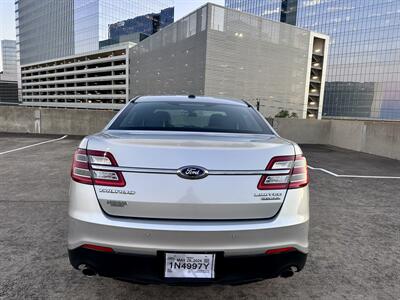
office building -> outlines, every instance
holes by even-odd
[[[109,45],[129,41],[137,43],[143,40],[149,36],[153,34],[169,24],[173,23],[174,19],[174,7],[164,9],[159,13],[153,13],[117,22],[109,25],[109,31],[107,40],[100,41],[100,48]]]
[[[7,104],[7,105],[12,104],[18,104],[18,88],[17,83],[16,81],[12,81],[4,80],[0,79],[0,105]]]
[[[97,50],[102,46],[101,41],[107,40],[109,25],[121,21],[138,16],[160,11],[169,7],[173,7],[173,0],[62,0],[58,1],[52,0],[15,0],[17,64],[17,74],[19,93],[19,99],[22,99],[22,93],[20,66],[30,64]],[[125,36],[118,41],[122,43],[138,39],[134,36]]]
[[[75,54],[98,50],[101,45],[100,43],[111,38],[109,35],[109,27],[113,24],[137,17],[159,12],[164,9],[169,8],[173,8],[173,0],[88,0],[73,0],[74,4],[74,42]],[[128,41],[137,42],[137,40],[123,39],[123,41]],[[127,34],[134,33],[128,31]]]
[[[226,0],[226,6],[276,20],[279,13],[274,14],[256,8],[263,2],[264,7],[274,4],[273,10],[279,9],[280,1],[282,10],[283,3],[287,1],[287,12],[296,12],[296,25],[311,30],[330,35],[330,51],[328,61],[324,106],[323,111],[324,116],[356,118],[400,120],[400,33],[400,1],[394,0],[356,0],[352,1],[332,0],[314,0],[310,1],[296,0],[289,1],[279,0],[260,1],[256,0]]]
[[[92,51],[98,50],[100,41],[108,39],[109,25],[138,16],[160,11],[169,7],[173,7],[173,0],[100,0],[64,0],[60,1],[48,0],[16,0],[16,9],[17,49],[21,65]]]
[[[14,40],[2,40],[1,43],[1,55],[3,70],[2,74],[0,76],[0,80],[11,81],[17,81],[17,73],[16,50],[16,41]]]
[[[58,1],[50,0],[18,0],[15,2],[17,49],[19,53],[20,64],[25,64],[74,54],[74,0],[68,0]]]
[[[64,0],[60,1],[48,0],[15,0],[15,7],[16,38],[17,60],[18,98],[22,102],[22,93],[20,66],[26,64],[74,54],[74,29],[73,0]]]
[[[18,89],[17,82],[15,81],[0,80],[0,105],[4,105],[4,104],[8,105],[13,104],[18,104]]]
[[[298,5],[297,24],[302,27],[326,33],[331,36],[330,57],[328,64],[326,95],[326,100],[324,108],[324,115],[346,117],[382,119],[400,119],[400,21],[399,17],[400,7],[400,1],[393,0],[367,1],[363,0],[349,1],[318,1],[315,5],[307,6],[301,0]]]
[[[293,25],[296,25],[297,0],[225,0],[225,6],[233,9],[263,17],[271,20],[283,22]]]
[[[16,42],[13,40],[1,40],[1,58],[2,62],[3,70],[0,74],[0,104],[18,104],[18,95],[17,74],[16,51]]]

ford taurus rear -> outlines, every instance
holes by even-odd
[[[141,97],[132,101],[120,111],[102,132],[83,139],[74,155],[71,171],[68,248],[71,265],[87,275],[97,274],[129,281],[178,284],[191,283],[242,283],[281,276],[288,277],[305,266],[308,248],[309,199],[307,165],[300,148],[294,143],[279,137],[258,112],[251,106],[241,101],[203,97],[164,96],[160,97]]]

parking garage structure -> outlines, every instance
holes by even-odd
[[[134,43],[125,43],[108,47],[101,50],[89,52],[77,55],[60,58],[21,66],[22,94],[22,104],[29,106],[56,107],[90,108],[97,109],[120,109],[129,99],[129,48],[133,47]]]
[[[195,11],[147,38],[130,49],[130,90],[133,95],[163,95],[190,94],[242,99],[256,106],[265,117],[273,117],[286,110],[293,117],[313,119],[321,119],[325,82],[326,66],[325,62],[328,54],[329,37],[325,35],[283,23],[273,21],[213,4],[206,4]]]

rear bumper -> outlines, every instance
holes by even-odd
[[[233,256],[227,257],[221,252],[216,254],[215,271],[215,279],[180,279],[164,278],[164,252],[158,252],[157,255],[137,255],[122,253],[108,253],[100,252],[83,248],[77,248],[73,250],[69,250],[69,258],[73,267],[77,269],[82,265],[84,265],[102,276],[128,281],[142,283],[188,284],[237,284],[251,282],[280,276],[285,271],[292,267],[300,271],[304,266],[308,255],[297,251],[279,254],[269,255]]]
[[[159,251],[182,252],[221,252],[227,257],[254,255],[264,254],[266,250],[287,247],[293,247],[304,254],[308,252],[308,224],[309,219],[308,204],[308,187],[288,191],[285,201],[276,217],[267,220],[215,221],[151,220],[147,219],[119,218],[108,216],[101,209],[92,186],[75,183],[71,184],[70,197],[68,247],[71,251],[85,244],[92,244],[111,248],[118,253],[135,254],[156,256]]]

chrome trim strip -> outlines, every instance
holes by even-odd
[[[91,164],[91,168],[95,170],[100,170],[115,171],[137,173],[162,174],[177,174],[178,169],[172,169],[150,168],[124,167],[109,166],[103,165],[99,165]],[[208,170],[208,175],[268,175],[282,174],[281,175],[289,174],[290,170],[285,170]]]
[[[279,174],[283,175],[285,174],[289,174],[290,170],[210,170],[208,175],[270,175]]]
[[[177,174],[177,169],[163,169],[147,168],[127,167],[121,167],[111,166],[101,165],[91,164],[91,168],[95,170],[100,170],[117,171],[124,172],[143,173],[147,173],[166,174]]]

